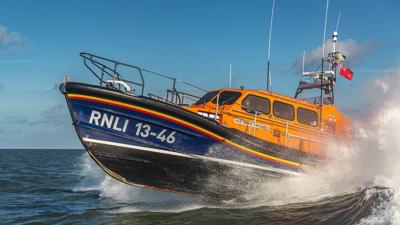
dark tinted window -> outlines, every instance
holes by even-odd
[[[218,91],[213,91],[215,92],[209,92],[207,93],[196,102],[195,105],[202,104],[204,104],[211,100],[213,97],[217,95]]]
[[[317,112],[307,109],[299,107],[297,110],[297,118],[300,123],[312,126],[317,126],[318,122],[318,117]]]
[[[264,114],[268,114],[270,111],[270,103],[269,99],[253,95],[248,95],[242,102],[242,107],[247,111],[253,113],[255,113],[255,111],[260,112]]]
[[[273,106],[273,112],[274,116],[288,120],[294,120],[295,116],[294,108],[292,105],[285,103],[277,101],[274,101]]]
[[[218,97],[218,96],[215,97],[212,102],[215,104],[217,103],[217,99],[220,99],[218,104],[221,105],[230,105],[234,103],[241,95],[241,93],[240,92],[224,91],[219,94],[219,98]]]

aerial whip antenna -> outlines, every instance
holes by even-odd
[[[321,68],[321,72],[319,77],[320,81],[320,116],[319,120],[320,128],[322,128],[322,114],[323,96],[323,76],[325,72],[324,71],[324,67],[325,47],[326,29],[327,24],[327,20],[329,5],[329,0],[327,0],[326,3],[326,9],[325,16],[324,29],[323,40],[322,53]]]
[[[305,70],[304,72],[305,64],[305,51],[303,51],[303,55],[302,64],[302,74],[304,74]]]
[[[341,15],[341,13],[339,13],[336,25],[336,28],[334,32],[333,31],[332,40],[332,53],[335,54],[336,50],[336,46],[338,33],[338,29],[340,21]],[[331,67],[332,69],[332,64]]]
[[[275,4],[275,0],[273,0],[272,9],[271,17],[270,22],[269,33],[268,50],[268,55],[267,74],[267,91],[269,91],[270,87],[269,89],[270,83],[272,87],[272,81],[270,71],[270,60],[271,44],[272,30],[273,20]]]
[[[322,53],[322,58],[326,57],[325,56],[325,44],[326,34],[327,20],[328,12],[329,4],[329,0],[327,0],[326,5],[325,19],[324,26],[323,42]]]
[[[229,88],[232,88],[232,75],[231,64],[229,64]]]
[[[332,53],[334,54],[336,51],[336,45],[337,41],[338,29],[340,21],[341,15],[341,13],[339,13],[336,25],[336,28],[334,32],[333,31],[332,40]],[[332,64],[331,67],[332,69]]]
[[[341,17],[341,13],[339,13],[338,17],[335,31],[338,32],[338,29]]]

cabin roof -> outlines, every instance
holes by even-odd
[[[275,92],[265,90],[247,89],[237,89],[227,88],[224,88],[220,89],[216,89],[209,92],[218,91],[218,92],[223,91],[231,91],[240,92],[243,94],[255,94],[267,97],[270,96],[286,101],[294,103],[297,103],[310,106],[313,107],[318,107],[321,105],[319,104],[307,101],[302,99],[291,97],[285,95],[279,94]]]

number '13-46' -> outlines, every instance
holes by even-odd
[[[155,132],[151,132],[151,126],[147,124],[138,123],[134,126],[137,128],[136,132],[136,136],[140,136],[145,138],[150,136],[154,136],[161,141],[164,142],[166,141],[167,143],[172,144],[175,142],[175,136],[174,136],[176,132],[171,132],[168,136],[165,134],[167,131],[168,130],[164,129],[159,133],[158,134]]]

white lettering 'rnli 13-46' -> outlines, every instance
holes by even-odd
[[[129,122],[128,118],[127,120],[126,118],[124,122],[121,122],[119,116],[109,115],[106,113],[102,113],[98,111],[94,110],[92,110],[89,121],[90,124],[94,124],[102,127],[106,126],[107,128],[122,132],[126,132]]]

